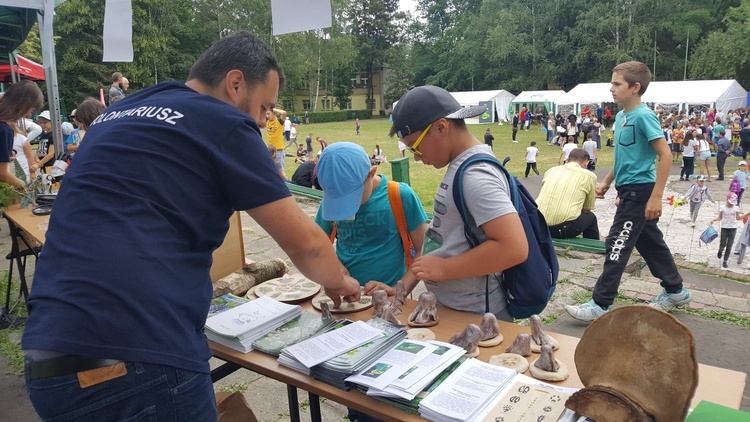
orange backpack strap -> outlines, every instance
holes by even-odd
[[[332,231],[330,235],[329,236],[331,243],[334,243],[335,239],[336,241],[337,232],[337,228],[335,222],[332,221]]]
[[[400,194],[400,186],[399,182],[393,181],[389,181],[387,185],[389,201],[390,203],[392,212],[397,225],[398,231],[401,238],[406,260],[406,268],[410,267],[413,259],[412,254],[413,245],[410,237]]]

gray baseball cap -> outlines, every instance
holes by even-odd
[[[478,106],[462,107],[454,97],[446,90],[436,86],[427,85],[414,88],[406,93],[398,102],[393,111],[392,118],[398,138],[402,138],[423,129],[432,123],[442,118],[453,119],[464,119],[478,116],[486,111],[487,106]]]

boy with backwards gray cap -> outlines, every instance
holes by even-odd
[[[480,115],[486,110],[484,106],[463,108],[445,89],[433,86],[421,86],[408,91],[399,101],[393,111],[393,124],[389,136],[396,135],[414,155],[414,159],[439,169],[448,166],[446,174],[439,186],[434,201],[434,217],[427,230],[421,257],[415,258],[411,271],[417,278],[425,281],[427,289],[434,293],[439,304],[453,309],[481,314],[490,311],[499,319],[513,321],[507,307],[507,300],[499,282],[502,271],[527,260],[528,246],[522,224],[508,194],[509,186],[507,178],[495,167],[486,163],[476,163],[467,168],[463,177],[464,201],[475,224],[473,230],[481,244],[472,250],[464,234],[464,225],[452,195],[452,185],[456,171],[465,160],[476,154],[492,154],[491,149],[479,141],[469,132],[463,119]]]

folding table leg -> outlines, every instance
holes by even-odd
[[[300,422],[300,417],[298,401],[298,397],[297,388],[287,383],[288,401],[289,409],[291,422]]]
[[[322,422],[320,403],[319,396],[312,393],[308,393],[309,397],[311,420],[313,422]]]

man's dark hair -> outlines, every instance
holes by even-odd
[[[112,75],[112,82],[115,83],[119,82],[123,77],[122,73],[118,72],[114,72]]]
[[[251,87],[259,83],[267,82],[269,71],[274,70],[279,74],[279,90],[283,89],[285,78],[282,70],[272,50],[256,36],[247,31],[239,31],[216,42],[203,53],[193,65],[188,76],[188,81],[195,79],[211,88],[216,88],[224,79],[227,73],[232,70],[240,70]]]
[[[580,149],[575,149],[570,152],[568,159],[569,162],[578,162],[580,163],[586,160],[590,160],[590,156],[588,152],[586,150],[582,149],[578,148]]]

